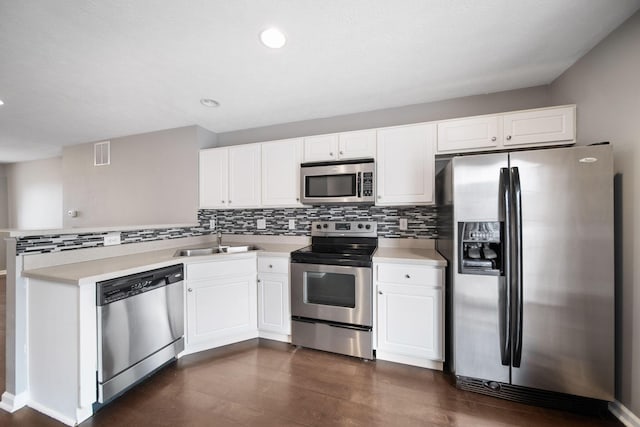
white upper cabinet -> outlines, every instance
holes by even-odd
[[[286,140],[266,142],[262,144],[262,206],[301,206],[300,201],[300,185],[299,170],[302,159],[302,138],[295,138]]]
[[[504,146],[542,145],[571,142],[575,139],[575,106],[535,110],[503,115],[504,138],[503,142]]]
[[[201,150],[199,154],[199,202],[200,208],[208,208],[213,209],[226,208],[228,199],[228,152],[225,147],[220,149],[211,149]]]
[[[498,124],[498,117],[493,116],[447,121],[438,123],[437,148],[437,152],[460,152],[474,149],[484,148],[489,149],[497,147],[498,141],[501,137]]]
[[[575,105],[563,106],[536,109],[491,116],[481,116],[443,121],[438,123],[437,153],[450,153],[476,151],[483,151],[521,147],[571,144],[575,142]]]
[[[200,208],[218,209],[223,208],[238,208],[259,207],[261,198],[260,174],[261,166],[261,157],[260,144],[248,144],[239,146],[201,150],[200,155],[199,173],[200,177]]]
[[[261,149],[260,144],[247,144],[229,148],[229,195],[228,206],[231,208],[242,208],[259,207],[261,204]]]
[[[376,130],[367,130],[363,131],[358,131],[339,134],[339,145],[338,153],[340,159],[367,158],[375,158],[376,152]]]
[[[342,159],[367,158],[375,158],[376,154],[376,130],[363,130],[337,134],[321,135],[308,137],[304,138],[304,162],[341,160]]]
[[[377,155],[376,168],[377,190],[376,205],[405,205],[428,204],[433,203],[434,169],[434,147],[436,136],[436,125],[432,123],[379,129],[377,136]]]

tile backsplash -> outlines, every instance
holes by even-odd
[[[310,236],[311,221],[375,221],[378,225],[378,236],[390,238],[406,238],[433,239],[437,237],[438,227],[437,207],[432,206],[394,207],[364,206],[338,206],[325,205],[301,208],[271,208],[236,210],[199,210],[198,214],[199,226],[180,228],[154,229],[145,229],[121,232],[122,244],[161,240],[210,234],[218,230],[225,234],[303,236]],[[56,252],[103,246],[103,239],[107,232],[62,234],[20,237],[17,241],[17,254]],[[399,230],[399,218],[406,218],[408,225],[407,230]],[[266,229],[257,229],[257,219],[265,219]],[[216,230],[209,229],[210,219],[216,220]],[[289,220],[295,220],[295,229],[289,230]]]

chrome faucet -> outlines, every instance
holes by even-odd
[[[221,231],[218,231],[217,234],[217,243],[218,247],[221,247],[222,245],[222,235]]]

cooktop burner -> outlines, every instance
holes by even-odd
[[[312,222],[312,245],[292,252],[291,258],[292,262],[352,266],[371,266],[372,256],[377,247],[377,228],[375,222]]]

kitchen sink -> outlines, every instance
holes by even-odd
[[[217,254],[224,253],[236,253],[252,251],[261,250],[261,248],[255,245],[248,245],[228,246],[224,246],[181,249],[177,250],[174,254],[174,257],[184,257],[201,256]]]

